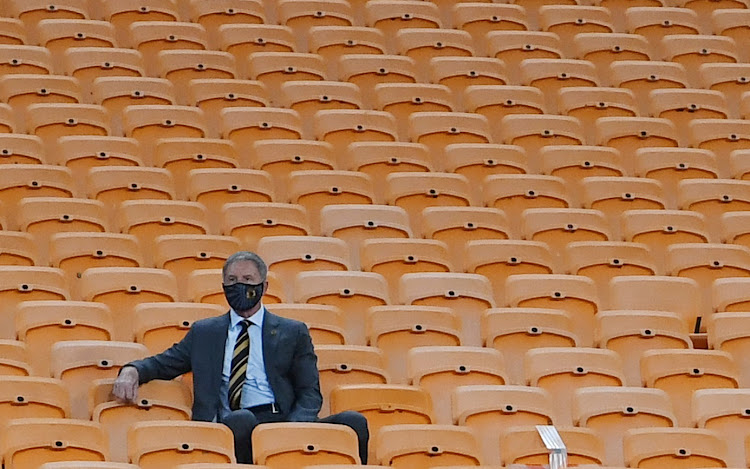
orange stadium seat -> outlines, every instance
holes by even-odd
[[[577,56],[581,59],[589,61],[594,64],[601,80],[604,85],[608,86],[612,84],[610,66],[615,61],[646,61],[651,60],[651,55],[649,42],[642,35],[611,32],[609,33],[579,33],[573,39]]]
[[[377,273],[383,275],[389,285],[390,294],[394,301],[399,299],[399,291],[400,279],[403,274],[418,272],[450,272],[453,268],[450,261],[447,247],[443,242],[435,240],[404,238],[389,238],[379,239],[373,238],[364,240],[361,245],[359,257],[363,270]]]
[[[184,421],[189,420],[192,397],[190,389],[183,382],[176,380],[167,381],[155,380],[139,386],[137,402],[133,404],[119,402],[111,396],[114,378],[94,380],[89,390],[89,408],[92,420],[100,424],[109,438],[110,458],[114,461],[127,461],[127,433],[130,426],[137,422],[155,420],[163,420]]]
[[[138,21],[129,25],[129,46],[136,49],[143,55],[145,68],[150,75],[155,76],[158,72],[156,57],[158,53],[164,50],[186,49],[193,50],[202,50],[207,48],[208,42],[207,32],[204,27],[199,24],[173,21]]]
[[[557,259],[561,259],[566,246],[573,242],[600,242],[614,239],[603,213],[597,210],[586,209],[552,208],[531,208],[522,212],[522,235],[527,240],[545,243]]]
[[[266,236],[293,235],[304,236],[311,233],[306,210],[300,205],[284,203],[239,202],[226,204],[222,208],[223,221],[221,233],[239,239],[242,245],[251,250],[255,250],[259,241]]]
[[[594,283],[589,277],[557,274],[520,274],[509,277],[506,281],[506,303],[512,307],[534,307],[558,309],[564,310],[570,313],[573,324],[573,328],[582,346],[591,346],[593,339],[594,324],[595,316],[601,308]]]
[[[605,444],[607,461],[612,464],[625,464],[622,443],[624,433],[629,429],[645,427],[652,428],[669,428],[677,426],[669,397],[664,391],[656,389],[647,389],[636,386],[632,387],[617,387],[605,386],[601,387],[580,388],[575,391],[573,403],[573,415],[576,425],[595,430]]]
[[[541,30],[557,34],[561,39],[566,56],[572,57],[574,53],[574,44],[573,40],[576,35],[582,33],[610,33],[614,32],[611,15],[607,8],[599,6],[569,5],[559,4],[542,5],[539,9],[539,19]]]
[[[432,152],[441,155],[448,144],[467,143],[490,143],[492,139],[490,126],[488,119],[481,115],[473,113],[465,113],[438,111],[415,112],[409,116],[409,133],[411,140],[428,146]]]
[[[487,54],[487,46],[486,35],[492,31],[505,30],[529,30],[529,25],[525,9],[519,5],[505,4],[470,4],[462,3],[456,3],[453,9],[453,27],[470,33],[474,41],[475,50],[481,54]]]
[[[386,281],[381,275],[367,272],[344,272],[318,271],[316,272],[301,272],[296,276],[293,286],[295,303],[302,303],[323,304],[336,306],[342,311],[345,327],[351,344],[365,344],[365,322],[367,311],[370,307],[385,305],[390,303]]]
[[[720,220],[721,240],[725,242],[743,246],[750,247],[747,240],[748,231],[747,230],[747,224],[748,213],[744,212],[730,212],[721,216]]]
[[[123,134],[122,123],[122,112],[127,105],[167,105],[176,104],[176,99],[172,83],[165,79],[159,78],[113,76],[113,77],[104,76],[95,79],[91,87],[95,103],[104,106],[111,113],[113,132],[118,135]]]
[[[644,468],[665,465],[672,467],[695,467],[696,465],[712,467],[726,467],[727,446],[725,441],[720,438],[718,434],[710,430],[689,428],[639,428],[628,430],[625,434],[623,440],[623,447],[626,464],[630,467]]]
[[[87,193],[88,197],[102,202],[110,214],[119,207],[123,201],[145,199],[152,200],[172,200],[176,199],[174,180],[171,173],[163,168],[159,168],[136,166],[121,167],[117,166],[101,166],[92,168],[88,171],[87,180]]]
[[[123,365],[133,360],[145,358],[148,352],[144,345],[127,342],[122,342],[91,340],[58,341],[51,348],[51,371],[54,378],[61,380],[70,392],[71,398],[71,417],[75,419],[88,419],[89,414],[87,405],[89,385],[96,379],[109,378],[115,378]]]
[[[46,155],[42,140],[36,136],[21,134],[7,133],[9,134],[0,134],[0,164],[46,164],[48,158]]]
[[[688,326],[691,332],[695,330],[697,318],[703,315],[701,307],[701,297],[697,282],[689,278],[666,276],[626,276],[612,279],[610,283],[610,304],[608,309],[621,310],[646,310],[669,311],[677,313]]]
[[[25,301],[42,300],[70,300],[70,294],[66,279],[63,271],[57,268],[38,266],[25,266],[5,265],[0,267],[0,296],[2,300],[0,308],[0,339],[15,339],[14,313],[20,303]]]
[[[677,206],[677,191],[680,181],[687,179],[715,179],[719,177],[719,168],[714,154],[708,150],[692,148],[670,148],[659,147],[655,148],[642,148],[635,151],[635,174],[640,177],[656,179],[663,185],[670,206]]]
[[[544,96],[538,88],[530,86],[514,86],[502,85],[468,85],[464,91],[464,105],[468,111],[484,115],[490,122],[498,124],[492,124],[493,128],[498,127],[499,122],[507,115],[514,114],[543,114],[546,110]]]
[[[60,300],[46,300],[42,301],[25,301],[17,307],[15,317],[17,337],[26,343],[30,362],[36,376],[50,376],[51,346],[56,342],[66,340],[112,340],[113,323],[110,311],[106,305],[98,303]]]
[[[484,239],[507,239],[511,237],[510,227],[504,212],[499,209],[487,207],[458,207],[437,206],[424,208],[421,215],[423,234],[426,238],[436,239],[444,242],[448,245],[453,265],[460,270],[464,264],[464,249],[466,241]]]
[[[499,448],[502,462],[507,466],[515,464],[530,465],[540,465],[547,464],[549,460],[549,452],[538,431],[534,426],[513,427],[499,437]],[[595,431],[587,428],[580,428],[558,423],[557,430],[567,449],[568,460],[571,464],[580,465],[590,464],[597,468],[605,462],[605,449],[603,441]]]
[[[209,35],[209,44],[213,45],[214,47],[218,45],[218,35],[221,30],[222,26],[240,24],[260,24],[267,23],[267,20],[263,3],[258,0],[244,0],[240,1],[228,0],[220,0],[212,2],[202,2],[196,1],[190,2],[190,13],[191,21],[201,24],[207,31]]]
[[[551,396],[541,388],[509,385],[470,385],[457,387],[452,396],[453,419],[456,424],[470,428],[477,437],[484,463],[500,464],[499,437],[509,427],[531,425],[550,425],[554,418],[554,408]],[[480,466],[488,469],[501,466]]]
[[[33,235],[24,232],[20,232],[4,230],[0,232],[0,244],[4,247],[0,253],[0,266],[29,266],[40,265],[39,250]]]
[[[91,135],[102,136],[111,135],[110,121],[107,109],[99,105],[79,104],[47,104],[42,103],[29,105],[26,111],[26,130],[31,134],[37,135],[44,141],[48,148],[52,148],[58,137],[70,135]]]
[[[138,51],[129,49],[120,48],[76,47],[72,47],[67,49],[63,55],[63,69],[67,75],[77,78],[85,91],[90,91],[92,82],[97,78],[118,76],[127,77],[140,77],[145,76],[143,57]]]
[[[221,129],[222,138],[230,140],[239,147],[246,148],[251,148],[256,141],[267,139],[303,139],[301,118],[297,112],[290,109],[250,107],[233,107],[224,109],[220,112],[222,131]]]
[[[330,414],[330,392],[339,385],[360,384],[385,384],[390,383],[390,378],[385,369],[385,360],[384,353],[376,347],[349,345],[317,345],[314,350],[318,358],[317,364],[320,375],[320,383],[323,400],[320,416],[324,417]]]
[[[415,83],[417,71],[416,64],[412,58],[396,55],[364,54],[348,54],[341,57],[339,61],[339,80],[359,85],[363,100],[363,104],[367,107],[372,107],[375,103],[373,94],[375,85],[381,83]]]
[[[155,0],[140,2],[131,2],[124,0],[113,0],[102,4],[103,17],[115,26],[117,33],[118,42],[124,46],[131,46],[128,35],[129,27],[132,23],[140,21],[179,21],[179,16],[175,4],[169,0]]]
[[[130,428],[127,435],[127,449],[128,459],[142,469],[173,468],[178,464],[200,462],[235,463],[233,439],[231,431],[225,425],[209,422],[159,420],[135,422]]]
[[[199,304],[183,302],[143,302],[134,307],[134,328],[136,342],[144,344],[152,354],[159,354],[182,339],[194,322],[201,319],[220,315],[226,312],[226,309],[218,305],[208,304]]]
[[[706,389],[695,391],[693,397],[693,420],[698,428],[703,428],[717,432],[727,444],[727,461],[729,466],[740,467],[745,464],[744,443],[748,433],[743,421],[748,404],[748,393],[746,389]]]
[[[265,107],[270,105],[266,88],[262,83],[254,80],[244,80],[228,78],[197,78],[187,81],[187,103],[200,107],[209,116],[209,126],[213,125],[210,131],[217,135],[219,131],[216,124],[222,109],[229,107]]]
[[[506,361],[507,374],[511,383],[521,385],[525,383],[523,365],[525,353],[530,349],[545,347],[575,347],[579,341],[573,330],[573,323],[569,314],[563,310],[540,308],[520,308],[495,308],[486,310],[481,319],[482,334],[484,346],[494,348],[501,352]]]
[[[548,391],[559,402],[555,409],[556,419],[556,425],[565,426],[573,424],[572,411],[573,396],[577,389],[594,386],[621,386],[625,384],[620,356],[612,350],[583,347],[544,347],[529,350],[526,354],[524,362],[526,381],[529,386],[537,386]]]
[[[60,137],[57,142],[56,163],[69,168],[72,172],[78,192],[85,195],[88,171],[93,167],[100,166],[144,166],[137,140],[123,137],[85,135],[87,136],[68,136]]]
[[[451,425],[419,424],[400,424],[383,427],[375,436],[373,443],[376,449],[376,459],[381,463],[390,467],[419,469],[431,467],[435,463],[442,465],[453,464],[469,464],[469,466],[479,466],[482,461],[481,453],[476,436],[469,429]]]
[[[285,107],[292,109],[298,112],[305,123],[311,124],[316,111],[329,109],[358,109],[362,108],[361,95],[357,86],[351,83],[346,83],[335,81],[314,81],[305,80],[286,82],[281,85],[281,104]],[[311,129],[306,132],[309,133]]]
[[[737,312],[718,312],[709,317],[707,329],[708,335],[707,339],[710,347],[731,354],[732,358],[736,363],[739,374],[740,387],[745,387],[749,377],[747,371],[747,360],[744,354],[747,350],[748,342],[748,326],[747,317]]]
[[[288,81],[321,81],[327,78],[325,62],[321,56],[317,54],[289,52],[261,52],[252,52],[248,57],[248,78],[260,81],[265,84],[273,101],[280,99],[280,85]]]
[[[38,45],[48,48],[52,55],[56,68],[60,66],[63,53],[70,48],[81,47],[113,48],[118,47],[115,35],[115,27],[107,21],[76,19],[42,19],[37,24],[35,29],[38,37]]]
[[[453,99],[449,88],[444,85],[416,83],[385,83],[374,86],[377,109],[392,113],[396,119],[400,134],[404,141],[408,134],[411,114],[419,112],[449,112],[454,111]]]
[[[274,314],[298,320],[304,322],[309,329],[312,341],[315,346],[322,345],[347,345],[351,342],[347,337],[347,332],[344,327],[344,320],[342,312],[337,306],[317,304],[277,303],[272,306]]]
[[[137,304],[144,302],[170,302],[178,300],[178,292],[176,280],[173,274],[166,270],[160,269],[132,267],[94,267],[83,272],[79,282],[81,298],[87,301],[93,301],[103,303],[110,307],[114,321],[113,336],[114,340],[133,340],[133,331],[134,309]]]
[[[311,464],[336,463],[347,464],[357,464],[361,463],[358,451],[357,435],[354,430],[345,425],[314,422],[279,422],[270,423],[260,426],[252,432],[252,443],[254,450],[253,458],[255,462],[273,467],[302,467]]]
[[[356,268],[360,268],[360,251],[364,241],[377,238],[410,238],[412,234],[407,213],[399,207],[379,205],[358,204],[326,205],[321,210],[321,228],[320,233],[326,236],[332,236],[346,241],[349,246],[352,263]]]
[[[27,44],[28,39],[25,26],[23,22],[16,18],[5,17],[0,19],[0,44],[4,45],[21,46]]]
[[[32,370],[28,361],[28,353],[25,343],[21,341],[5,339],[0,339],[0,376],[32,376]]]
[[[186,291],[188,275],[196,270],[221,268],[230,255],[240,250],[240,243],[238,239],[227,236],[181,234],[161,235],[155,240],[154,251],[155,267],[168,270],[174,274],[177,280],[180,297]]]
[[[509,83],[506,67],[503,61],[497,58],[485,57],[465,57],[447,56],[445,57],[436,57],[430,60],[431,81],[449,87],[453,93],[458,107],[464,106],[468,112],[467,104],[462,103],[462,94],[471,86],[494,85],[504,85]]]
[[[367,344],[383,351],[385,358],[385,366],[392,383],[407,383],[406,363],[403,359],[411,348],[422,346],[437,346],[462,345],[462,336],[460,322],[455,313],[449,308],[431,306],[397,305],[372,306],[368,311],[366,321]]]
[[[493,294],[496,304],[502,306],[506,306],[505,281],[512,275],[536,273],[543,274],[550,274],[558,270],[558,262],[546,244],[538,241],[524,240],[490,239],[467,240],[461,256],[464,260],[464,266],[467,272],[483,275],[489,279],[493,288]]]
[[[689,325],[676,313],[664,311],[647,311],[627,309],[602,311],[596,318],[595,342],[599,347],[613,350],[620,354],[623,362],[626,383],[630,386],[642,386],[644,382],[641,375],[640,362],[643,351],[657,349],[692,349],[692,342],[688,334],[690,332]]]
[[[477,384],[494,385],[500,385],[509,384],[505,368],[505,360],[500,352],[491,348],[464,346],[422,346],[411,348],[408,352],[406,358],[409,383],[429,391],[433,401],[436,423],[443,424],[452,424],[451,396],[455,389],[460,386]]]
[[[100,232],[110,231],[104,204],[99,201],[79,198],[51,197],[30,197],[21,199],[18,206],[18,219],[21,230],[34,235],[43,248],[41,252],[46,253],[46,243],[53,234],[64,232]]]
[[[380,29],[389,38],[394,39],[396,34],[400,29],[411,28],[442,28],[441,11],[435,3],[417,3],[401,0],[376,0],[365,3],[366,22],[368,26]],[[390,48],[394,49],[394,43],[389,43]]]
[[[153,150],[157,139],[172,137],[207,137],[208,130],[206,116],[201,109],[190,106],[164,105],[130,105],[123,110],[123,124],[125,136],[134,138],[138,140],[144,152]]]
[[[432,58],[450,56],[467,57],[475,55],[471,36],[467,31],[448,29],[424,28],[410,28],[399,29],[396,33],[396,46],[399,54],[414,59],[418,67],[426,67]],[[421,76],[427,78],[426,69]]]
[[[70,413],[70,397],[68,391],[59,380],[46,377],[8,376],[1,376],[0,381],[0,414],[5,422],[18,418],[67,418]]]
[[[643,382],[647,387],[661,389],[667,392],[671,398],[677,422],[681,426],[688,426],[692,424],[691,400],[693,392],[699,389],[716,388],[739,388],[737,367],[729,353],[720,351],[702,350],[682,350],[666,349],[644,351],[641,360],[641,366]]]
[[[387,40],[383,31],[376,28],[356,26],[312,26],[309,31],[308,45],[310,52],[321,55],[327,63],[327,75],[333,78],[339,76],[339,68],[340,58],[349,54],[388,54],[389,50],[386,45]]]
[[[248,202],[272,202],[275,198],[273,183],[269,175],[264,171],[248,169],[228,168],[208,168],[206,169],[194,169],[189,172],[184,190],[189,200],[201,203],[207,210],[208,225],[216,232],[220,223],[222,206],[227,203]]]
[[[260,169],[269,173],[274,182],[274,187],[278,201],[288,201],[288,183],[289,175],[294,171],[317,170],[330,170],[337,169],[336,155],[334,154],[332,146],[326,142],[310,140],[296,140],[269,139],[256,141],[249,152],[251,156],[250,161],[245,160],[246,155],[241,156],[241,166]]]
[[[335,414],[345,411],[357,411],[363,414],[368,420],[368,430],[371,435],[376,435],[381,428],[393,425],[408,424],[430,424],[434,422],[432,400],[429,393],[424,389],[413,386],[393,384],[354,384],[338,386],[331,391],[331,412]],[[369,448],[369,459],[375,460],[375,445],[371,444]]]
[[[619,217],[626,210],[662,210],[667,208],[662,185],[659,181],[645,178],[600,176],[601,177],[587,177],[582,183],[582,198],[584,207],[601,211],[609,220],[614,236],[620,237]]]
[[[529,30],[531,31],[496,31],[488,33],[486,37],[489,44],[489,56],[502,60],[506,66],[512,82],[521,82],[518,67],[523,60],[534,58],[545,58],[554,59],[563,57],[561,41],[558,35],[548,32]]]
[[[247,59],[250,54],[257,52],[294,52],[296,48],[293,32],[290,27],[274,24],[227,24],[219,27],[217,40],[220,50],[228,52],[235,56],[240,76],[248,76],[248,68]]]
[[[190,80],[197,79],[231,79],[238,78],[234,56],[227,52],[219,51],[189,50],[166,50],[159,53],[156,60],[159,68],[159,76],[169,80],[174,84],[180,102],[186,103],[189,95]]]
[[[289,175],[288,188],[289,198],[291,202],[305,207],[310,221],[310,225],[315,232],[320,232],[320,212],[323,207],[333,204],[370,204],[374,202],[374,190],[372,181],[367,174],[354,171],[317,170],[308,170],[306,171],[294,171]]]
[[[2,433],[3,437],[0,449],[3,456],[5,466],[16,469],[27,469],[36,468],[46,462],[73,460],[84,461],[106,461],[110,458],[106,436],[101,427],[97,423],[73,419],[49,418],[23,418],[9,421],[4,427]]]
[[[732,38],[738,44],[743,44],[748,38],[748,11],[742,11],[736,8],[733,15],[725,11],[714,10],[711,14],[712,31],[716,34]],[[748,56],[743,47],[738,47],[738,54],[742,62],[747,62]]]

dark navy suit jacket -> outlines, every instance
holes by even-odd
[[[275,315],[266,310],[262,331],[264,360],[268,379],[281,413],[286,421],[316,421],[322,403],[316,357],[309,332],[304,323]],[[192,410],[192,420],[209,421],[217,420],[220,407],[220,394],[225,344],[230,323],[229,314],[196,321],[183,339],[162,353],[129,364],[138,370],[140,384],[156,379],[169,380],[188,372],[193,371],[194,400]]]

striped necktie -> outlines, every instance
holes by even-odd
[[[240,408],[241,395],[246,373],[250,344],[248,330],[250,325],[250,321],[246,319],[240,322],[242,329],[239,334],[235,343],[231,366],[228,396],[229,394],[229,405],[231,410],[236,410]]]

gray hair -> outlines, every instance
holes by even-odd
[[[230,265],[239,261],[250,261],[254,263],[260,274],[262,281],[266,282],[268,269],[266,264],[258,254],[248,251],[238,251],[227,258],[222,269],[222,279],[225,275]]]

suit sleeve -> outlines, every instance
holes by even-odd
[[[308,329],[304,324],[300,324],[294,355],[291,375],[295,396],[295,402],[288,416],[288,421],[316,421],[322,404],[322,396],[320,391],[319,374],[317,367],[317,357],[314,352],[312,341]]]
[[[155,379],[166,380],[170,380],[192,370],[191,353],[193,344],[194,330],[191,326],[191,328],[183,339],[168,349],[161,353],[144,359],[131,362],[124,366],[132,366],[137,369],[139,377],[139,384],[143,384]]]

